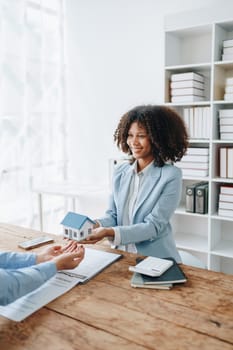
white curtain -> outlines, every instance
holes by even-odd
[[[65,73],[64,48],[64,7],[63,0],[0,0],[0,151],[0,222],[7,222],[25,225],[31,227],[38,228],[38,211],[36,195],[32,193],[32,188],[45,181],[58,181],[66,178],[67,161],[66,156],[66,148]]]

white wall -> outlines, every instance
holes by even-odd
[[[67,75],[68,99],[68,133],[70,141],[68,151],[70,163],[69,174],[70,179],[80,183],[107,184],[108,180],[108,159],[120,155],[113,143],[113,134],[121,115],[129,109],[139,104],[154,103],[163,103],[164,35],[164,14],[190,10],[195,10],[202,7],[223,5],[224,1],[204,0],[165,0],[161,1],[155,0],[67,0],[66,15]]]

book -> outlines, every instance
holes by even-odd
[[[172,88],[171,91],[171,96],[178,96],[191,95],[200,96],[204,96],[204,90],[199,89],[190,87],[191,88]]]
[[[233,124],[231,125],[222,125],[220,122],[220,130],[221,134],[222,132],[226,133],[224,132],[229,133],[233,133]],[[229,117],[228,119],[230,119]]]
[[[130,283],[132,287],[137,288],[141,288],[158,289],[163,289],[168,290],[172,288],[173,286],[173,284],[172,283],[156,284],[145,284],[144,282],[143,275],[135,272],[132,277]]]
[[[185,162],[191,162],[202,163],[206,163],[208,164],[209,159],[209,155],[207,154],[186,154],[182,157],[182,161]]]
[[[223,209],[219,209],[218,211],[218,215],[221,216],[229,217],[233,218],[233,210]]]
[[[182,102],[200,102],[205,100],[205,98],[201,96],[189,95],[185,95],[183,96],[172,96],[171,98],[171,102],[175,103]]]
[[[219,111],[219,117],[233,117],[233,109],[222,109],[220,110]]]
[[[182,172],[184,176],[188,176],[193,177],[198,176],[205,177],[209,175],[209,173],[208,169],[190,169],[182,168]]]
[[[206,148],[202,147],[204,148],[196,147],[189,147],[187,150],[186,154],[189,155],[208,155],[209,153],[209,148],[205,147]]]
[[[219,201],[233,203],[233,194],[229,194],[228,196],[228,194],[224,194],[220,193],[219,196]]]
[[[220,133],[220,139],[223,140],[233,140],[233,133]]]
[[[225,83],[226,87],[228,85],[233,85],[233,77],[229,77],[225,79]]]
[[[143,283],[146,285],[153,285],[153,284],[157,285],[170,284],[184,283],[188,280],[187,279],[184,273],[181,268],[176,262],[173,258],[170,257],[165,259],[172,261],[173,265],[166,271],[160,276],[154,277],[149,276],[145,275],[142,274]]]
[[[226,178],[227,176],[227,148],[225,147],[221,147],[220,150],[220,177]]]
[[[233,148],[228,148],[227,151],[228,155],[227,153],[227,162],[228,160],[227,169],[227,177],[229,178],[233,178]]]
[[[232,61],[233,59],[233,53],[226,53],[222,54],[222,61]]]
[[[223,54],[232,55],[233,55],[233,47],[231,46],[227,46],[229,47],[224,47],[223,50]]]
[[[225,93],[233,93],[233,85],[228,85],[230,86],[226,86],[225,89]],[[232,56],[232,61],[233,59],[233,54]]]
[[[204,81],[204,77],[202,75],[192,72],[187,72],[185,73],[172,74],[171,77],[171,81],[175,81],[188,80],[193,80],[198,81],[203,83]]]
[[[233,45],[233,39],[226,39],[228,40],[223,40],[223,48],[230,47],[232,47]]]
[[[180,81],[174,81],[170,83],[170,87],[173,89],[174,88],[178,89],[187,88],[195,88],[199,89],[204,90],[204,84],[203,82],[199,82],[194,80],[182,80]]]
[[[224,96],[224,100],[227,101],[233,101],[233,93],[225,93]]]
[[[176,162],[176,166],[183,169],[203,169],[208,170],[208,163],[202,163],[192,162],[188,162],[178,161],[180,162]]]
[[[220,189],[220,193],[222,194],[233,195],[233,186],[221,186]]]
[[[233,203],[227,202],[225,202],[219,201],[219,209],[226,209],[233,210]]]
[[[231,117],[220,117],[219,120],[220,126],[223,125],[232,125],[233,127],[233,116]]]

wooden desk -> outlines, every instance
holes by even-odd
[[[106,269],[86,284],[77,286],[67,293],[38,311],[20,323],[10,321],[0,316],[0,350],[66,350],[125,349],[140,350],[147,349],[172,350],[190,349],[233,350],[233,276],[186,266],[182,267],[188,278],[188,282],[184,285],[177,286],[170,290],[133,289],[129,282],[132,275],[128,270],[128,266],[136,261],[133,254],[126,253],[123,258]],[[0,250],[19,250],[16,244],[26,238],[34,237],[38,232],[11,225],[0,224]],[[108,248],[95,246],[96,249],[108,250]]]

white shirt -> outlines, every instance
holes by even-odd
[[[132,222],[134,210],[136,206],[137,201],[140,191],[141,188],[148,170],[152,165],[153,167],[154,159],[152,162],[145,167],[142,171],[138,172],[137,171],[137,161],[134,162],[133,167],[133,174],[132,179],[130,185],[128,198],[125,204],[125,206],[123,212],[123,225],[125,226],[134,224]],[[121,238],[120,231],[118,227],[113,227],[114,233],[115,231],[115,236],[113,241],[111,241],[113,249],[114,248],[115,248],[133,253],[137,253],[136,245],[133,243],[129,244],[125,246],[120,244],[121,240]]]

